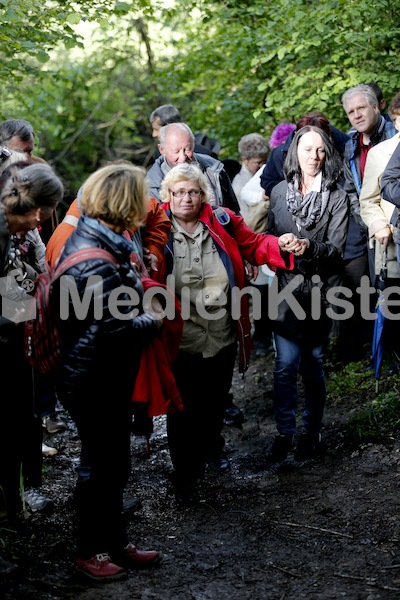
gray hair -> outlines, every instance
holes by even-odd
[[[62,199],[64,191],[64,187],[61,180],[49,165],[42,163],[36,163],[20,168],[11,165],[2,175],[4,183],[1,189],[0,201],[7,211],[14,214],[23,215],[29,213],[32,209],[41,208],[44,213],[51,213]]]
[[[379,108],[379,103],[374,91],[370,85],[364,84],[360,84],[350,88],[343,94],[341,99],[343,107],[346,112],[346,103],[348,99],[357,94],[362,94],[369,106],[375,107],[375,106]]]
[[[246,159],[257,158],[259,157],[266,158],[268,151],[268,144],[264,137],[260,134],[256,133],[251,133],[244,136],[239,140],[238,149],[240,156]]]
[[[181,163],[172,168],[165,176],[161,183],[160,192],[160,197],[163,202],[170,202],[170,194],[169,192],[170,188],[178,182],[185,181],[193,181],[198,184],[199,187],[202,192],[202,203],[207,202],[211,196],[211,191],[208,180],[206,176],[197,165],[188,163]]]
[[[16,136],[25,142],[30,140],[35,137],[34,131],[32,125],[28,121],[21,119],[8,119],[0,123],[0,145],[6,145],[9,140],[13,137]]]
[[[158,116],[161,126],[164,126],[171,123],[181,122],[182,120],[179,110],[174,106],[169,104],[165,104],[158,107],[152,112],[149,118],[151,124]]]
[[[189,136],[191,143],[191,148],[194,149],[195,142],[195,138],[193,133],[189,126],[182,122],[177,123],[171,123],[160,128],[159,135],[159,142],[162,147],[164,147],[166,143],[166,139],[168,136],[168,134],[174,131],[180,130],[184,132]]]

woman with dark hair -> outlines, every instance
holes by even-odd
[[[331,139],[336,149],[341,157],[343,156],[345,144],[350,139],[348,135],[334,127],[323,113],[318,111],[313,111],[302,116],[296,124],[296,129],[289,134],[284,142],[272,150],[268,160],[261,175],[260,181],[261,186],[264,190],[267,197],[270,197],[273,187],[279,183],[284,179],[284,174],[283,167],[287,154],[288,150],[296,132],[303,127],[309,125],[317,127],[323,130]]]
[[[31,164],[16,162],[3,172],[0,181],[0,269],[2,305],[0,320],[0,360],[3,376],[3,386],[0,421],[0,516],[7,516],[12,525],[22,507],[21,498],[21,466],[24,477],[25,491],[39,488],[41,483],[41,452],[42,430],[41,422],[34,410],[34,403],[32,383],[32,370],[25,358],[24,352],[23,301],[30,297],[24,291],[32,284],[31,273],[13,249],[12,238],[17,234],[23,235],[36,229],[52,215],[58,203],[63,198],[63,184],[50,166],[43,164]],[[10,426],[13,430],[13,445],[9,444]]]
[[[268,231],[278,236],[285,232],[293,232],[306,247],[303,255],[295,258],[295,269],[289,272],[278,268],[275,283],[280,291],[288,288],[303,311],[300,315],[287,300],[282,300],[277,307],[277,319],[272,321],[276,347],[276,361],[274,373],[274,405],[276,424],[279,435],[274,440],[269,457],[272,463],[285,460],[293,445],[296,431],[297,377],[301,373],[304,386],[304,408],[302,421],[303,429],[294,452],[295,460],[303,460],[315,454],[320,446],[322,422],[326,393],[323,365],[324,351],[332,324],[326,313],[326,293],[333,286],[340,285],[341,258],[346,238],[348,223],[348,204],[347,195],[336,183],[341,174],[341,161],[328,135],[322,130],[314,126],[306,126],[297,131],[290,146],[284,166],[285,179],[272,190],[270,201]],[[319,299],[320,317],[315,319],[312,310],[316,294]],[[296,276],[301,276],[299,280],[293,281]]]

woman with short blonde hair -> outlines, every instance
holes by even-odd
[[[195,165],[187,163],[183,163],[178,165],[168,172],[162,182],[160,190],[160,196],[162,201],[167,203],[170,202],[170,188],[174,186],[176,182],[185,181],[191,181],[196,182],[201,192],[201,203],[209,202],[211,195],[211,190],[206,175]]]
[[[146,216],[146,211],[148,192],[146,181],[146,171],[140,167],[128,164],[111,164],[98,170],[88,177],[84,185],[80,202],[82,214],[102,220],[120,232],[125,229],[134,230],[142,225]]]
[[[166,249],[163,276],[171,275],[175,283],[175,292],[181,302],[185,298],[187,312],[185,316],[182,337],[177,358],[172,367],[185,410],[167,416],[168,441],[174,472],[172,476],[175,494],[178,500],[188,504],[196,499],[198,482],[202,478],[206,464],[214,474],[221,474],[229,470],[231,464],[223,451],[224,440],[221,434],[225,406],[231,383],[237,349],[239,345],[239,371],[247,370],[250,350],[250,327],[248,297],[240,294],[239,321],[233,315],[237,289],[242,291],[246,284],[244,259],[255,265],[267,263],[274,267],[293,268],[293,260],[287,253],[301,251],[301,244],[295,235],[275,237],[255,233],[246,226],[242,217],[227,208],[212,206],[208,200],[210,195],[207,177],[196,164],[181,163],[175,166],[166,174],[161,186],[161,197],[164,201],[163,206],[172,222],[171,236]]]
[[[89,258],[77,263],[66,271],[70,281],[75,283],[79,295],[91,298],[83,319],[75,308],[72,293],[68,298],[69,319],[60,323],[60,334],[63,344],[63,360],[57,375],[57,395],[77,426],[82,448],[77,487],[79,525],[76,567],[78,572],[90,579],[100,582],[126,578],[128,568],[151,567],[160,561],[160,554],[156,551],[139,551],[128,539],[122,513],[124,489],[130,474],[131,400],[144,345],[153,339],[162,323],[151,311],[143,311],[143,286],[130,258],[133,249],[132,242],[125,237],[124,230],[137,228],[144,220],[147,198],[144,169],[128,164],[112,164],[101,168],[87,178],[83,186],[81,205],[82,215],[75,229],[67,240],[60,258],[60,264],[77,250],[105,249],[112,257]],[[101,306],[100,318],[96,314],[96,304]],[[58,286],[54,293],[60,296],[61,292]]]

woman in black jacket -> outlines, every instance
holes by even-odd
[[[317,127],[308,125],[297,131],[288,152],[284,167],[286,179],[276,186],[271,193],[268,230],[278,236],[285,232],[292,232],[301,239],[302,248],[297,254],[295,269],[291,272],[278,269],[275,283],[280,292],[293,290],[289,294],[296,303],[283,299],[276,303],[277,314],[272,316],[276,348],[276,363],[274,373],[274,404],[276,424],[279,434],[275,439],[270,454],[271,462],[281,462],[292,448],[296,431],[297,375],[301,374],[304,386],[304,408],[302,421],[303,429],[296,446],[295,455],[296,460],[302,460],[310,457],[317,451],[321,440],[320,434],[326,394],[323,365],[324,351],[332,324],[326,313],[326,292],[333,286],[340,285],[341,257],[346,238],[348,223],[348,202],[346,193],[335,185],[341,173],[340,160],[327,134]],[[316,303],[321,311],[320,317],[315,313]]]
[[[126,577],[126,569],[152,566],[161,558],[157,551],[139,551],[127,539],[122,513],[123,491],[130,473],[130,456],[131,398],[144,344],[155,336],[162,322],[152,312],[144,312],[142,304],[143,288],[140,280],[130,261],[132,245],[123,234],[124,229],[135,230],[144,219],[147,196],[144,170],[129,164],[113,164],[102,168],[91,175],[84,184],[81,201],[82,216],[75,230],[65,244],[60,263],[76,250],[88,248],[101,248],[106,250],[116,259],[117,265],[102,259],[92,259],[77,263],[66,272],[69,278],[61,277],[58,297],[60,310],[68,314],[68,319],[61,321],[61,337],[63,344],[63,361],[57,376],[57,390],[60,400],[76,423],[82,446],[82,462],[86,470],[78,477],[77,491],[79,521],[77,571],[96,581],[106,581]]]

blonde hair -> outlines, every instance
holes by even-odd
[[[206,175],[202,172],[200,168],[193,164],[185,163],[181,163],[172,168],[165,176],[161,184],[160,191],[160,198],[166,203],[170,201],[170,195],[169,191],[172,186],[181,181],[193,181],[197,183],[202,193],[202,203],[207,202],[211,196],[211,190]]]
[[[108,224],[123,229],[135,230],[142,225],[146,215],[148,192],[145,169],[131,164],[109,164],[99,169],[89,176],[83,185],[80,203],[82,214],[103,220]]]

